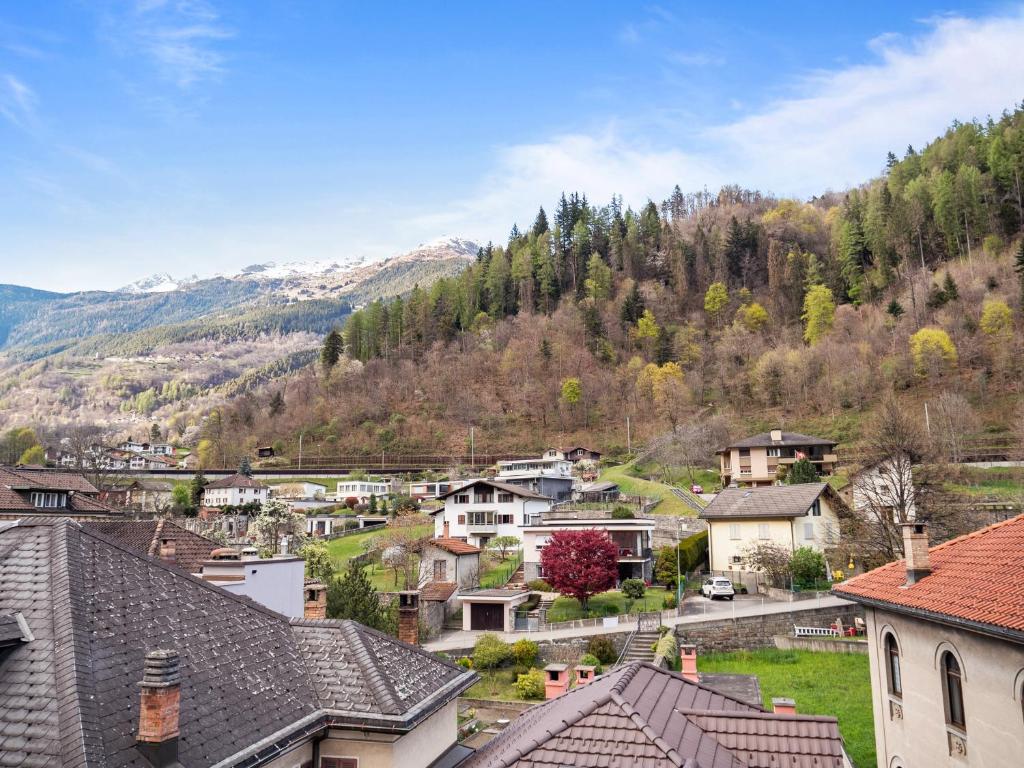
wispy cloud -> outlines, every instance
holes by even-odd
[[[554,201],[563,190],[585,191],[594,201],[606,201],[615,192],[634,205],[664,198],[677,182],[685,189],[736,183],[781,194],[805,196],[858,183],[880,172],[887,150],[899,152],[910,143],[920,145],[941,133],[953,119],[970,120],[1012,108],[1021,97],[1020,83],[1024,82],[1024,15],[1017,14],[979,19],[944,17],[928,20],[919,36],[910,38],[887,36],[870,41],[867,48],[875,58],[872,63],[810,73],[790,87],[791,96],[733,121],[688,135],[671,135],[653,113],[646,125],[612,119],[598,131],[555,136],[545,141],[501,148],[473,196],[407,220],[407,228],[424,239],[440,232],[456,232],[479,238],[502,237],[514,219],[521,224],[533,217],[537,204]],[[734,99],[733,109],[743,110]]]
[[[139,54],[151,62],[161,77],[184,91],[199,83],[220,77],[226,70],[226,57],[219,44],[234,37],[236,32],[223,23],[219,12],[214,5],[204,0],[136,0],[129,8],[109,13],[104,20],[104,35],[116,49],[126,55]]]
[[[0,113],[11,123],[20,128],[28,128],[35,119],[35,113],[38,100],[34,90],[13,74],[6,73],[0,76]]]

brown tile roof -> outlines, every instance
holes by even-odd
[[[457,584],[450,582],[430,582],[421,589],[420,594],[422,600],[446,602],[457,589]]]
[[[733,442],[722,451],[734,448],[775,447],[797,447],[817,445],[826,446],[835,446],[839,444],[835,441],[799,433],[782,432],[782,440],[776,441],[772,439],[770,432],[765,432]]]
[[[456,555],[475,554],[479,554],[481,549],[460,539],[439,537],[434,539],[428,540],[427,544],[431,545]]]
[[[923,612],[940,620],[946,618],[963,621],[983,631],[995,628],[1024,642],[1024,514],[929,548],[930,573],[906,588],[906,568],[904,560],[892,562],[833,587],[833,592],[842,597],[875,603],[897,610]]]
[[[544,500],[550,500],[550,497],[545,496],[523,487],[505,482],[489,479],[478,479],[472,481],[466,485],[451,490],[447,493],[437,497],[439,499],[444,499],[457,493],[464,492],[473,487],[479,485],[486,485],[501,491],[510,493],[525,498]]]
[[[254,764],[249,758],[267,737],[275,734],[277,746],[288,747],[288,734],[299,732],[306,739],[330,727],[360,727],[402,733],[446,704],[477,679],[475,675],[388,636],[347,621],[289,620],[268,609],[138,553],[105,536],[65,519],[0,523],[0,615],[23,614],[35,639],[6,650],[0,669],[0,766],[79,768],[145,768],[149,764],[136,747],[135,735],[145,651],[173,647],[181,656],[181,711],[179,751],[181,765]]]
[[[237,473],[208,483],[203,487],[206,489],[235,488],[266,488],[267,486],[251,477],[240,473]]]
[[[834,718],[771,714],[650,664],[631,664],[600,677],[592,683],[528,710],[459,768],[546,768],[550,766],[582,766],[604,768],[635,765],[656,768],[685,765],[702,768],[756,768],[781,766],[839,768],[843,765],[842,741]]]
[[[826,483],[808,483],[803,484],[776,486],[765,486],[746,488],[727,488],[718,493],[715,497],[699,514],[700,519],[801,517],[806,514],[815,500],[824,493],[829,493],[830,489]],[[830,501],[837,496],[833,493],[829,494]]]
[[[211,552],[223,545],[217,542],[185,529],[168,520],[148,520],[142,521],[127,520],[123,521],[96,521],[82,523],[85,528],[102,534],[140,553],[153,557],[159,556],[159,548],[161,539],[173,539],[175,543],[175,566],[192,573],[199,572],[201,564],[210,559]]]
[[[124,513],[101,502],[94,496],[100,492],[81,475],[59,472],[29,472],[0,467],[0,513],[24,513],[28,515],[71,516],[76,514],[114,516]],[[68,492],[68,506],[59,508],[38,508],[33,505],[30,494],[34,491]]]
[[[14,469],[6,467],[0,467],[0,485],[18,489],[73,491],[84,494],[95,495],[99,493],[98,489],[83,476],[75,473],[56,470],[42,470]]]

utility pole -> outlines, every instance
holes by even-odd
[[[627,414],[626,418],[627,436],[627,453],[632,453],[631,442],[630,418]]]
[[[471,426],[470,431],[471,465],[472,468],[475,468],[475,434],[474,430],[475,428]]]
[[[929,441],[931,440],[930,422],[928,406],[928,402],[925,402],[924,407],[925,416],[926,424],[926,431]]]
[[[298,459],[298,469],[301,470],[302,468],[302,454],[303,438],[303,434],[304,433],[300,432],[299,442]]]

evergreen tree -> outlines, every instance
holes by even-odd
[[[886,311],[894,320],[899,320],[905,312],[903,307],[895,297],[888,304]]]
[[[673,344],[672,335],[664,326],[659,326],[655,342],[654,355],[655,364],[661,366],[673,360]]]
[[[321,350],[321,363],[325,371],[330,371],[337,363],[343,354],[344,348],[344,341],[340,332],[336,329],[332,329],[325,338]],[[357,336],[355,339],[350,339],[350,347],[355,341],[356,347],[360,343]],[[362,357],[356,349],[352,352],[358,357]],[[355,318],[354,314],[351,318]]]
[[[623,325],[632,325],[636,323],[643,314],[646,307],[640,293],[637,281],[633,281],[630,291],[627,294],[622,306],[620,314],[620,319]]]
[[[371,493],[368,502],[367,513],[370,515],[376,515],[378,510],[377,503],[377,498],[375,494]]]
[[[285,402],[283,394],[281,390],[277,390],[272,395],[270,399],[268,408],[271,416],[276,416],[283,412],[285,408]]]
[[[807,458],[800,458],[792,464],[785,480],[786,484],[792,485],[819,482],[819,476],[812,463]]]
[[[238,473],[247,477],[252,477],[252,470],[249,458],[248,456],[243,456],[240,462],[239,466]]]
[[[155,423],[152,423],[150,431],[150,438],[152,442],[158,442],[161,438],[161,431],[159,425]]]
[[[390,622],[387,615],[381,605],[379,596],[366,575],[363,564],[354,558],[349,563],[347,571],[340,579],[336,579],[328,586],[327,601],[327,614],[330,619],[349,619],[377,630],[388,631]]]
[[[540,353],[542,357],[546,362],[551,360],[552,356],[552,350],[551,345],[548,339],[545,338],[541,340],[540,349]]]
[[[536,218],[532,227],[532,234],[536,237],[538,237],[549,230],[549,226],[547,217],[543,207],[540,207]]]
[[[207,482],[201,470],[195,473],[190,483],[189,490],[191,503],[193,507],[198,507],[201,505],[204,488]]]
[[[942,291],[944,296],[945,302],[955,301],[959,299],[959,294],[958,287],[950,272],[947,270],[945,277]]]

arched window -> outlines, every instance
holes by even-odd
[[[902,697],[902,684],[899,649],[894,636],[888,632],[885,637],[885,655],[887,667],[889,692],[894,696]]]
[[[960,666],[956,658],[952,653],[947,651],[943,654],[942,663],[944,690],[946,702],[946,722],[965,730],[965,718],[963,698],[962,675]]]

